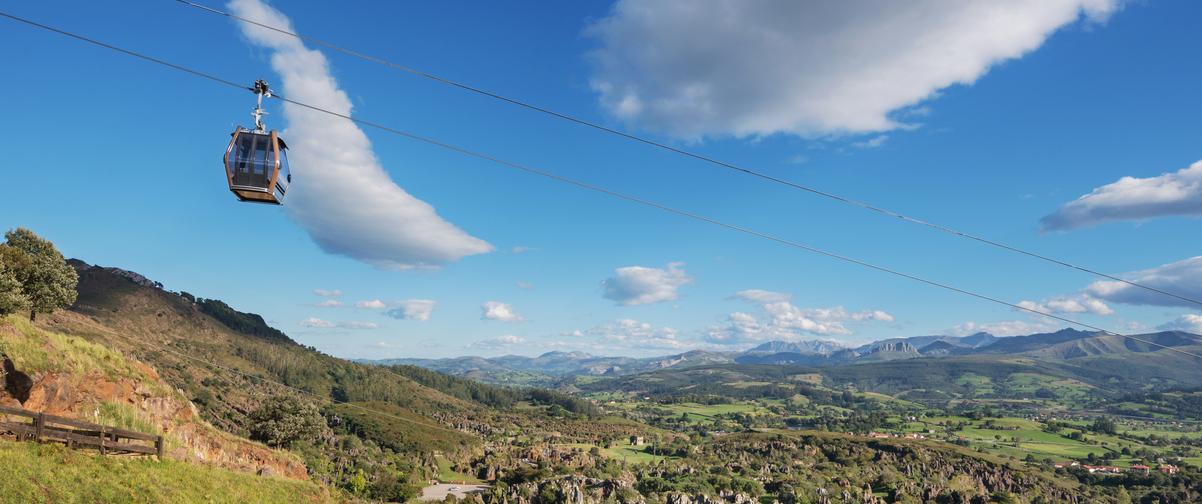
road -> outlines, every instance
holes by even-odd
[[[471,493],[476,493],[488,488],[488,485],[445,484],[446,483],[427,486],[422,489],[421,501],[441,501],[449,494],[454,494],[457,498],[462,498]]]

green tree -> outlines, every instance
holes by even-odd
[[[288,447],[297,441],[320,442],[330,438],[332,434],[324,418],[316,405],[293,396],[273,396],[262,403],[258,409],[250,414],[251,425],[249,430],[253,439],[261,441],[272,447]]]
[[[22,289],[22,285],[18,279],[15,273],[6,266],[3,255],[0,255],[0,316],[2,316],[21,311],[27,308],[29,304],[29,300],[25,295]]]
[[[51,242],[24,228],[18,228],[5,233],[5,250],[0,254],[5,260],[6,264],[14,266],[13,273],[22,286],[22,291],[29,302],[30,320],[35,320],[37,313],[50,313],[57,309],[69,307],[75,301],[77,293],[78,275]]]

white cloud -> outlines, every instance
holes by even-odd
[[[617,268],[614,277],[604,280],[604,297],[614,301],[619,305],[630,306],[648,304],[678,299],[678,288],[693,281],[681,267],[684,263],[674,262],[668,264],[666,269],[632,266]]]
[[[964,322],[945,332],[950,336],[967,336],[981,332],[985,332],[997,336],[1014,336],[1053,332],[1063,327],[1047,320],[1012,320],[988,323]]]
[[[371,300],[365,300],[356,302],[355,305],[356,308],[365,309],[385,309],[388,305],[381,300],[377,299]]]
[[[524,320],[523,317],[515,312],[512,306],[506,303],[495,301],[488,301],[482,304],[482,319],[492,320],[496,320],[504,322],[519,322]]]
[[[1194,299],[1202,299],[1202,255],[1144,270],[1116,276],[1142,285]],[[1192,303],[1117,281],[1105,280],[1092,283],[1087,289],[1088,293],[1098,298],[1113,302],[1138,305],[1179,306],[1197,306]]]
[[[336,327],[335,323],[314,317],[310,317],[300,322],[300,325],[304,327],[315,328],[331,328]]]
[[[1074,296],[1061,296],[1038,302],[1026,300],[1017,303],[1020,307],[1045,313],[1054,314],[1077,313],[1089,313],[1097,315],[1110,315],[1115,312],[1104,302],[1088,294],[1079,294]]]
[[[1159,330],[1177,330],[1184,331],[1196,334],[1202,334],[1202,314],[1185,314],[1174,320],[1158,326]]]
[[[786,133],[807,136],[885,131],[903,126],[896,119],[908,106],[922,111],[922,103],[951,85],[973,83],[995,65],[1037,49],[1056,30],[1085,16],[1099,22],[1117,9],[1121,0],[1014,0],[1002,2],[955,0],[847,0],[836,2],[790,0],[618,0],[608,15],[587,29],[601,44],[591,56],[595,66],[592,85],[605,109],[622,120],[684,138],[723,135],[747,136]]]
[[[515,335],[505,335],[495,338],[477,341],[468,346],[475,348],[488,349],[494,350],[506,348],[526,343],[527,340],[523,337]]]
[[[282,134],[288,143],[294,183],[290,187],[285,208],[323,250],[363,261],[381,269],[435,268],[465,256],[490,252],[493,246],[484,241],[469,235],[438,215],[433,207],[409,194],[395,183],[380,164],[366,135],[352,122],[290,104],[284,104],[284,114],[289,126]],[[332,76],[326,59],[320,52],[308,49],[298,39],[241,22],[242,32],[252,43],[271,50],[271,66],[282,78],[282,94],[288,98],[350,116],[351,101]],[[258,0],[232,0],[228,7],[237,15],[295,32],[286,16]]]
[[[849,311],[840,306],[831,308],[800,308],[790,302],[791,296],[785,293],[753,289],[738,292],[732,297],[758,304],[767,317],[763,322],[755,315],[740,311],[731,313],[723,324],[709,328],[706,333],[707,340],[723,344],[737,344],[773,340],[795,341],[816,336],[844,336],[853,334],[852,330],[847,327],[847,323],[892,322],[896,319],[890,314],[882,310]]]
[[[336,289],[332,290],[320,289],[314,289],[313,293],[318,296],[325,297],[339,297],[343,295],[343,291]]]
[[[1054,213],[1044,217],[1041,222],[1044,230],[1068,230],[1110,221],[1146,219],[1174,215],[1202,215],[1202,161],[1197,161],[1187,168],[1153,177],[1146,178],[1124,177],[1116,182],[1099,187],[1062,207]]]
[[[783,302],[791,301],[792,296],[790,294],[770,291],[757,289],[748,289],[736,293],[732,298],[739,299],[756,303]]]
[[[878,135],[868,139],[854,143],[853,146],[865,149],[873,149],[882,146],[889,139],[889,135]]]
[[[384,313],[388,316],[399,319],[407,320],[428,321],[436,304],[434,300],[414,299],[398,301],[392,304],[395,306]]]
[[[325,329],[334,328],[362,330],[379,328],[378,324],[370,322],[346,321],[348,322],[333,322],[314,317],[310,317],[300,322],[301,327]]]
[[[691,347],[688,343],[677,338],[679,333],[675,328],[665,326],[657,327],[649,323],[631,319],[621,319],[594,327],[583,333],[600,338],[599,347],[613,350],[617,348],[639,350],[661,349],[666,350],[681,350]]]
[[[333,299],[329,299],[313,304],[314,307],[331,308],[339,307],[343,306],[343,302]]]

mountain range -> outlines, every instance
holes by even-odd
[[[785,365],[825,367],[914,359],[937,359],[968,356],[1021,357],[1055,362],[1143,354],[1158,356],[1168,351],[1160,346],[1202,349],[1202,336],[1178,331],[1168,331],[1138,335],[1139,339],[1153,344],[1098,332],[1063,329],[1055,332],[1003,337],[982,332],[966,336],[931,335],[886,339],[854,347],[827,340],[797,341],[770,341],[745,351],[723,352],[696,350],[678,354],[646,358],[597,356],[582,352],[551,351],[535,357],[511,355],[489,358],[475,356],[439,359],[396,359],[359,361],[364,363],[382,365],[413,365],[444,373],[494,383],[551,385],[576,376],[621,376],[665,369],[720,364]],[[1154,365],[1156,359],[1136,359]]]

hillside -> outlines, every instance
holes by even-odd
[[[229,432],[247,436],[247,413],[252,412],[261,398],[281,394],[299,394],[307,397],[344,402],[385,401],[429,418],[436,414],[473,417],[480,412],[480,406],[451,397],[382,368],[359,365],[302,347],[263,323],[260,317],[235,311],[216,302],[164,291],[113,268],[91,267],[78,261],[75,266],[80,276],[78,300],[69,312],[60,313],[46,321],[46,326],[71,334],[79,335],[134,356],[158,369],[168,383],[186,393],[208,421]],[[418,431],[444,431],[437,422],[426,420]],[[461,446],[468,449],[477,442],[463,437]],[[218,306],[221,320],[208,313]]]
[[[38,328],[19,317],[12,316],[0,321],[0,348],[12,357],[18,369],[30,375],[35,383],[23,408],[106,424],[146,433],[165,435],[166,457],[176,460],[208,463],[227,468],[250,472],[263,470],[290,478],[307,479],[304,463],[295,455],[271,449],[219,430],[203,420],[186,397],[161,378],[154,368],[141,361],[130,359],[125,353],[75,337]],[[22,406],[0,390],[0,403],[16,407]]]
[[[0,466],[5,468],[4,477],[0,477],[0,493],[6,502],[123,502],[136,503],[169,502],[182,504],[193,503],[265,503],[296,504],[350,502],[347,498],[313,483],[286,478],[257,476],[253,474],[170,460],[161,461],[96,456],[54,445],[41,445],[0,440]]]

